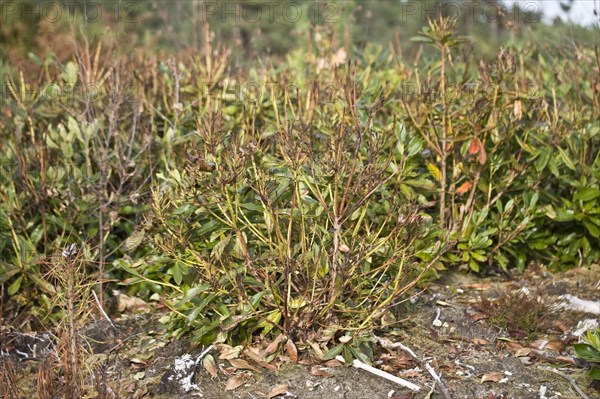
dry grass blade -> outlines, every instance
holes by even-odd
[[[55,365],[50,356],[46,356],[39,364],[37,378],[36,389],[37,399],[53,399],[56,397],[57,391],[55,369]]]
[[[0,358],[0,397],[8,399],[20,399],[20,397],[17,385],[17,377],[13,363],[12,359],[2,356]]]

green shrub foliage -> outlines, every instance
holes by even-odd
[[[63,64],[46,59],[43,85],[35,85],[16,73],[8,80],[0,125],[0,284],[13,309],[25,308],[39,316],[52,315],[56,286],[48,275],[54,254],[79,251],[88,273],[95,276],[101,292],[108,284],[148,298],[161,298],[173,311],[166,321],[175,337],[192,330],[198,343],[229,339],[238,342],[275,331],[302,336],[362,331],[378,326],[386,310],[405,300],[412,287],[444,268],[465,266],[478,273],[491,267],[522,270],[533,260],[560,269],[598,261],[600,244],[599,89],[597,59],[592,49],[578,46],[547,48],[521,42],[500,50],[495,59],[480,62],[468,40],[456,35],[453,20],[443,19],[431,23],[413,40],[434,56],[407,60],[374,44],[346,53],[320,37],[315,45],[290,52],[284,65],[252,67],[234,73],[230,70],[231,50],[207,46],[202,53],[161,60],[150,56],[111,57],[110,49],[86,45],[77,48],[78,60]]]

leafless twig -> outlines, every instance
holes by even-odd
[[[409,389],[413,391],[419,391],[420,387],[408,381],[398,377],[391,374],[368,365],[364,363],[357,359],[354,359],[352,365],[356,368],[364,370],[372,374],[386,379]],[[343,357],[337,355],[336,359],[344,363]]]
[[[418,363],[428,371],[433,378],[438,389],[443,396],[447,399],[452,399],[451,395],[443,383],[440,377],[429,363],[424,362],[416,355],[414,351],[408,347],[399,342],[395,342],[393,343],[385,339],[375,336],[374,337],[376,340],[382,347],[390,349],[395,348],[399,348],[411,355]]]
[[[99,310],[100,310],[101,313],[114,329],[116,329],[116,327],[115,325],[107,314],[104,310],[95,291],[93,290],[91,290]]]
[[[577,393],[584,399],[590,399],[581,389],[577,384],[575,380],[570,376],[556,369],[550,368],[543,368],[544,370],[552,372],[560,376],[570,382],[570,383]]]

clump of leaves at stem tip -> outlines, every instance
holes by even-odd
[[[455,47],[466,41],[466,38],[455,35],[458,19],[447,17],[428,20],[428,26],[423,27],[421,33],[410,39],[413,41],[431,44],[439,48],[439,49]]]

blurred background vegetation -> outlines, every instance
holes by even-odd
[[[526,37],[532,40],[543,41],[546,45],[563,46],[574,41],[592,45],[599,38],[592,28],[563,23],[559,18],[549,25],[542,23],[543,2],[528,3],[521,8],[518,3],[512,5],[494,0],[469,1],[443,0],[403,1],[399,0],[297,1],[257,2],[248,0],[215,2],[196,0],[172,1],[125,1],[103,0],[66,2],[47,0],[7,0],[2,3],[2,23],[0,27],[0,48],[2,52],[2,68],[6,69],[8,64],[26,67],[34,55],[42,59],[51,53],[64,63],[73,55],[72,30],[94,41],[103,41],[125,55],[137,49],[151,50],[163,54],[173,54],[185,50],[196,51],[202,48],[205,22],[210,24],[211,33],[223,46],[235,49],[232,60],[239,68],[248,62],[269,56],[283,57],[294,49],[311,43],[310,37],[317,33],[327,36],[330,41],[322,43],[348,49],[361,48],[367,43],[377,43],[387,48],[391,43],[406,56],[418,51],[419,46],[409,40],[415,34],[430,20],[442,15],[459,18],[458,33],[470,36],[476,51],[481,57],[491,57],[500,45],[507,45]],[[572,0],[563,3],[566,15]]]

